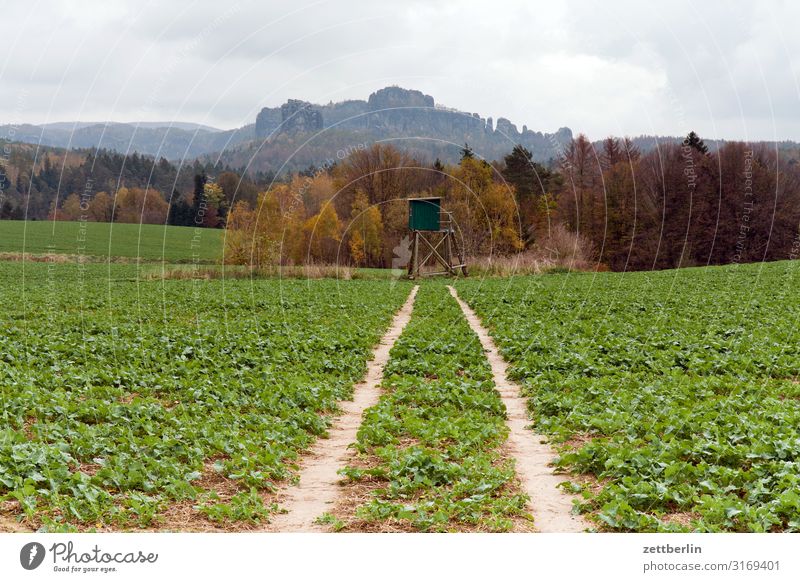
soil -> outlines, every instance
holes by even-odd
[[[544,436],[532,432],[528,427],[530,423],[526,399],[520,396],[520,388],[508,379],[507,364],[500,354],[493,340],[477,316],[468,305],[459,298],[454,288],[448,285],[449,291],[459,304],[470,326],[478,336],[491,366],[496,388],[500,393],[507,411],[507,424],[510,431],[507,443],[508,452],[516,459],[516,469],[524,490],[530,496],[530,507],[536,531],[549,533],[564,532],[582,532],[592,526],[584,519],[572,513],[573,498],[557,486],[566,479],[554,473],[552,463],[556,455]]]
[[[300,475],[297,484],[277,492],[276,500],[284,512],[274,516],[265,530],[279,532],[328,532],[328,527],[316,523],[317,518],[333,509],[339,493],[339,476],[336,472],[345,466],[349,451],[349,445],[355,441],[364,411],[378,403],[384,367],[388,361],[391,349],[410,319],[418,286],[414,286],[404,305],[395,316],[391,326],[374,351],[364,380],[355,386],[353,400],[342,404],[342,413],[330,430],[328,438],[319,440],[301,462]]]

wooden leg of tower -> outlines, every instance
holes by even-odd
[[[415,249],[415,234],[411,240],[410,247],[411,252],[409,260],[407,270],[408,268],[408,274],[409,278],[414,278],[414,271]]]
[[[455,248],[456,254],[459,262],[461,273],[462,271],[463,276],[467,277],[467,268],[463,253],[460,246],[459,246],[457,241],[454,237],[453,242]]]
[[[446,241],[446,257],[448,265],[448,270],[451,276],[456,276],[456,271],[454,267],[452,247],[452,233],[448,231],[445,235],[447,240]]]
[[[412,255],[411,260],[409,266],[411,279],[419,277],[419,232],[415,230],[412,245]]]

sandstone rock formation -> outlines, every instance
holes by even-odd
[[[573,133],[567,128],[561,128],[553,135],[529,130],[525,125],[521,131],[506,118],[498,118],[495,124],[491,118],[485,119],[476,113],[467,113],[437,105],[432,97],[419,91],[392,86],[381,89],[371,94],[367,100],[351,100],[323,105],[313,105],[304,101],[293,99],[279,107],[262,109],[256,120],[255,135],[257,140],[266,140],[281,134],[319,133],[314,139],[323,141],[334,132],[356,132],[356,137],[362,141],[386,140],[406,138],[419,138],[412,141],[405,139],[405,145],[430,156],[443,156],[453,162],[464,143],[468,142],[477,154],[488,159],[497,159],[508,153],[518,143],[530,149],[538,160],[545,160],[558,156],[558,149],[571,139]]]

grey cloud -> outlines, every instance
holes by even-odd
[[[487,3],[473,0],[393,3],[362,0],[260,2],[255,0],[151,2],[120,0],[93,3],[49,0],[32,4],[15,2],[4,5],[4,20],[11,31],[7,52],[0,60],[0,121],[97,120],[176,119],[229,127],[251,122],[260,106],[276,105],[293,96],[318,102],[363,97],[388,83],[421,89],[447,105],[493,117],[506,116],[519,126],[551,131],[564,124],[598,138],[610,133],[678,134],[691,127],[711,137],[800,138],[800,121],[794,113],[798,104],[798,54],[800,42],[791,28],[800,15],[799,6],[781,2],[737,2],[673,0],[655,3],[574,1],[568,3],[512,1]]]

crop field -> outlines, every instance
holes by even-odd
[[[490,368],[477,337],[470,328],[455,301],[442,284],[432,283],[421,288],[412,321],[390,353],[391,357],[385,371],[384,394],[378,405],[365,413],[356,446],[361,455],[342,473],[356,483],[365,482],[369,492],[362,491],[353,517],[364,522],[359,528],[383,530],[387,527],[415,531],[450,531],[460,529],[503,531],[511,529],[514,519],[524,520],[526,496],[519,492],[512,461],[503,457],[502,446],[507,436],[504,406],[493,382]],[[343,520],[339,527],[348,527]]]
[[[13,521],[49,531],[155,528],[192,529],[199,520],[229,529],[265,521],[275,506],[269,499],[277,483],[293,479],[299,451],[326,431],[339,400],[350,397],[353,383],[364,375],[368,355],[411,288],[406,282],[348,281],[346,287],[334,280],[306,281],[135,281],[135,266],[27,263],[23,294],[20,263],[0,263],[0,415],[0,529],[8,529]]]
[[[583,494],[582,511],[589,512],[601,529],[620,531],[800,531],[800,344],[797,331],[800,314],[800,266],[795,261],[770,264],[632,274],[578,274],[527,278],[460,281],[457,286],[462,297],[476,309],[512,365],[511,375],[524,386],[537,431],[549,434],[561,449],[559,466],[572,473],[570,488]]]
[[[305,453],[333,426],[335,416],[365,374],[369,357],[411,289],[411,282],[394,280],[146,279],[136,265],[0,262],[0,530],[36,528],[44,531],[242,529],[261,528],[283,509],[281,492],[297,479]],[[800,310],[800,264],[784,263],[628,274],[594,273],[453,281],[495,339],[528,400],[533,428],[554,443],[567,492],[578,495],[577,509],[602,531],[800,531],[800,347],[796,331]],[[372,406],[354,420],[361,424],[346,463],[340,464],[337,504],[316,522],[336,531],[529,531],[537,526],[507,445],[506,411],[482,347],[442,280],[422,280],[409,323],[394,343]]]
[[[186,227],[141,224],[84,222],[22,221],[2,220],[0,224],[0,253],[25,253],[34,255],[57,254],[84,256],[88,259],[115,257],[137,258],[144,261],[187,262],[211,263],[220,261],[222,256],[222,239],[224,232],[219,229],[197,229]]]

